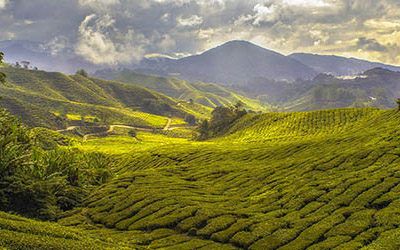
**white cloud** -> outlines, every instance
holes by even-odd
[[[5,9],[7,4],[8,4],[8,0],[0,0],[0,10],[3,9]]]
[[[55,37],[47,43],[45,45],[45,49],[49,51],[52,55],[57,55],[64,51],[64,50],[68,48],[68,38],[64,36],[58,36],[56,37]]]
[[[283,0],[283,4],[285,4],[291,6],[296,6],[313,7],[326,7],[330,6],[330,3],[329,3],[324,0]]]
[[[149,42],[143,35],[135,33],[134,29],[129,29],[123,32],[114,27],[115,21],[113,18],[108,15],[101,16],[99,17],[93,14],[86,17],[82,23],[80,24],[78,42],[75,49],[76,53],[84,57],[88,60],[96,64],[103,64],[114,65],[120,63],[130,63],[135,62],[141,59],[145,53],[144,46]]]
[[[254,12],[255,12],[253,24],[255,25],[259,25],[264,22],[271,22],[275,21],[278,17],[278,12],[277,14],[278,9],[278,6],[274,5],[274,4],[270,6],[266,6],[262,4],[256,4],[254,8]]]
[[[83,7],[86,7],[97,11],[101,11],[106,13],[109,11],[110,7],[120,4],[120,0],[79,0],[79,4]]]
[[[177,20],[178,26],[183,27],[195,27],[201,25],[203,22],[203,18],[197,15],[193,15],[187,18],[184,18],[181,16],[177,18]]]
[[[165,35],[163,35],[160,42],[159,41],[158,47],[160,48],[161,52],[168,52],[170,50],[175,48],[176,44],[175,40],[169,35],[167,34]]]

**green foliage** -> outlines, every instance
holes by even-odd
[[[212,117],[209,123],[205,122],[202,123],[199,129],[200,134],[199,139],[203,140],[221,135],[227,131],[232,126],[234,122],[244,116],[248,112],[243,109],[243,102],[238,102],[235,106],[231,107],[216,107],[212,112]]]
[[[398,106],[398,110],[400,111],[400,99],[399,97],[396,101],[396,102]]]
[[[189,114],[185,116],[185,122],[186,122],[190,125],[192,126],[196,124],[196,117],[193,115]]]
[[[89,76],[87,72],[83,69],[79,69],[78,71],[77,69],[76,75],[79,75],[84,77],[88,77]]]
[[[130,130],[128,133],[129,136],[136,138],[137,136],[137,132],[134,130]]]
[[[0,83],[5,83],[6,77],[6,75],[2,72],[0,72]],[[3,61],[4,53],[0,51],[0,67],[3,63]]]
[[[57,146],[70,144],[69,138],[45,129],[37,129],[30,131],[24,127],[12,116],[4,110],[0,110],[0,210],[17,212],[32,217],[36,217],[44,219],[55,219],[63,211],[72,209],[80,204],[93,186],[104,184],[111,175],[108,168],[112,161],[109,157],[98,153],[85,154],[76,150],[65,150]]]
[[[53,150],[59,147],[60,146],[67,146],[71,145],[74,141],[72,138],[57,132],[44,128],[35,128],[30,130],[30,136],[35,144],[35,145],[46,150]]]

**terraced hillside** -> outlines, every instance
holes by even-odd
[[[121,71],[105,70],[96,72],[95,76],[105,79],[114,80],[124,82],[132,85],[145,87],[174,98],[185,101],[192,99],[194,102],[199,103],[208,107],[225,106],[233,105],[239,101],[243,102],[246,107],[253,110],[266,110],[267,106],[268,105],[262,104],[258,101],[243,96],[216,84],[200,82],[190,82],[175,78],[169,78],[139,74],[131,70],[125,69]]]
[[[106,228],[119,234],[132,234],[136,248],[187,249],[386,249],[400,249],[400,243],[400,166],[400,112],[371,109],[344,109],[338,110],[298,113],[274,113],[259,115],[248,115],[234,125],[227,136],[206,142],[180,140],[170,144],[156,144],[145,147],[146,141],[131,145],[131,149],[116,172],[117,177],[94,192],[83,207],[58,222],[65,226],[72,226],[83,229]]]
[[[165,116],[171,116],[183,118],[188,113],[201,117],[207,116],[211,111],[201,105],[193,104],[180,105],[177,100],[138,86],[132,86],[116,82],[102,80],[75,75],[68,76],[60,73],[29,70],[6,67],[1,69],[7,76],[7,84],[0,87],[1,95],[0,104],[14,114],[18,116],[27,124],[31,126],[42,126],[52,128],[64,128],[71,123],[70,117],[78,117],[71,120],[83,120],[87,117],[94,119],[106,124],[116,123],[148,127],[163,127],[166,122]]]

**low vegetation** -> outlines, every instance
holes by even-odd
[[[63,212],[71,209],[81,204],[84,199],[94,186],[103,184],[111,175],[110,167],[113,161],[110,157],[99,153],[85,154],[77,150],[63,149],[59,147],[69,145],[70,139],[55,132],[42,129],[28,130],[15,118],[5,111],[1,109],[0,114],[0,197],[0,209],[4,211],[13,211],[31,217],[35,217],[43,219],[54,220]]]

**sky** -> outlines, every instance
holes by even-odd
[[[231,40],[246,40],[267,48],[286,54],[297,52],[306,52],[322,54],[334,54],[400,65],[400,0],[177,0],[0,0],[0,40],[27,40],[41,42],[52,53],[56,54],[68,51],[85,58],[95,64],[107,64],[134,63],[139,61],[145,56],[162,54],[174,57],[181,57],[201,52]]]

